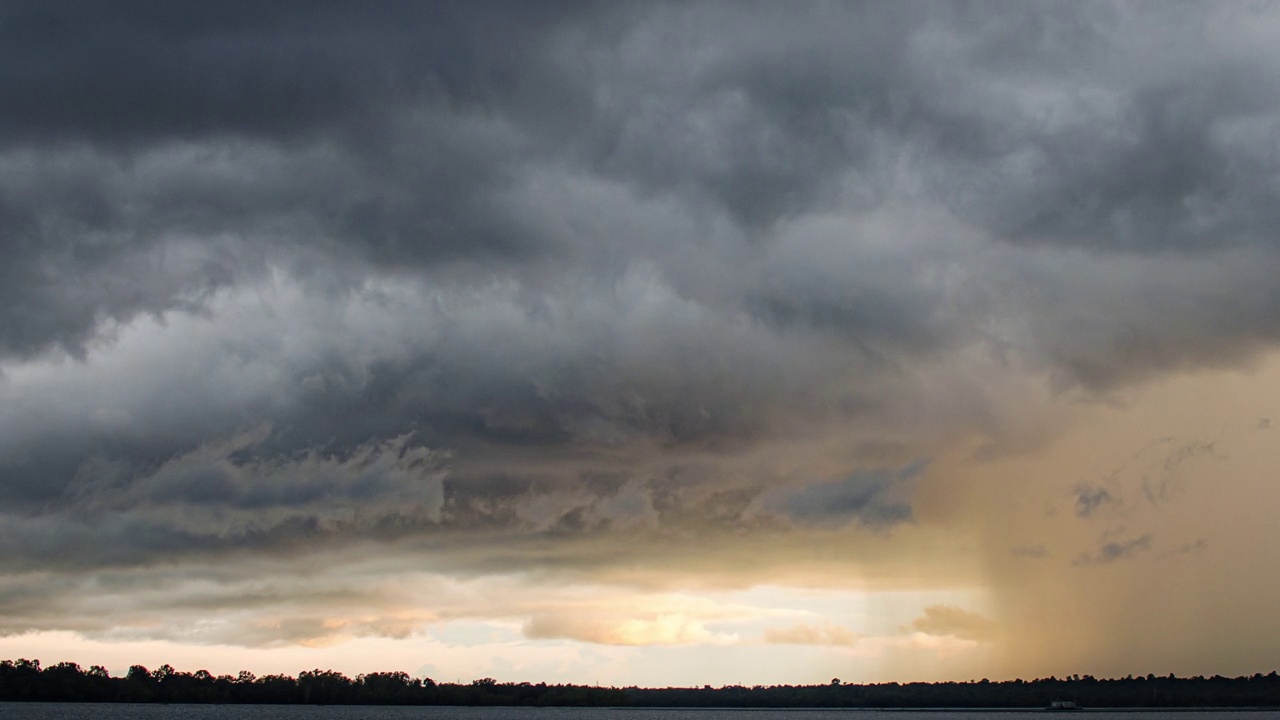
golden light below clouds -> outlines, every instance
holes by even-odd
[[[1086,673],[1248,673],[1272,667],[1280,657],[1280,633],[1275,633],[1280,555],[1265,550],[1280,540],[1274,517],[1280,506],[1280,448],[1269,420],[1280,405],[1280,360],[1273,356],[1250,371],[1203,371],[1149,384],[1122,397],[1066,398],[1043,406],[1054,433],[996,454],[979,442],[960,441],[934,460],[914,494],[915,522],[881,531],[851,528],[759,534],[705,533],[695,551],[671,537],[624,549],[640,535],[613,538],[626,563],[461,579],[389,569],[344,561],[308,582],[351,588],[364,583],[365,594],[332,594],[312,609],[293,600],[220,618],[240,648],[212,629],[202,637],[198,609],[171,632],[141,624],[134,639],[124,624],[109,632],[19,634],[0,639],[0,655],[95,662],[191,663],[230,673],[244,666],[290,672],[315,665],[356,672],[388,666],[509,679],[580,680],[593,662],[602,681],[667,683],[816,681],[831,674],[853,681]],[[245,625],[265,626],[269,643],[245,650]],[[743,662],[707,665],[727,650]],[[776,657],[794,660],[796,669],[779,674]]]

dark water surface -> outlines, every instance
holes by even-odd
[[[929,710],[925,711],[871,710],[680,709],[572,708],[302,706],[233,705],[28,703],[0,703],[0,719],[7,720],[167,720],[171,718],[197,720],[595,720],[965,720],[1064,717],[1064,714],[1038,711]],[[1065,717],[1086,717],[1090,720],[1154,720],[1171,716],[1181,720],[1259,720],[1280,717],[1280,712],[1253,710],[1161,710],[1129,711],[1085,710]]]

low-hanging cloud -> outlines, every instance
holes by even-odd
[[[991,641],[998,636],[999,627],[995,622],[983,615],[952,606],[938,605],[925,608],[924,615],[913,620],[910,626],[911,630],[929,635],[953,637],[958,639],[982,642]]]
[[[764,631],[763,638],[766,643],[848,647],[855,646],[862,639],[862,635],[845,627],[834,625],[817,625],[801,623],[793,626],[777,628],[769,628]]]

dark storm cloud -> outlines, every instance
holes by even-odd
[[[267,10],[251,3],[182,9],[143,3],[101,3],[61,9],[33,3],[8,5],[0,18],[0,136],[0,226],[6,299],[0,351],[24,356],[57,346],[79,354],[105,321],[126,322],[138,314],[198,308],[204,295],[259,271],[269,257],[288,265],[300,245],[346,244],[379,264],[396,265],[478,254],[525,254],[541,240],[516,218],[506,218],[499,195],[524,151],[499,114],[507,112],[515,126],[537,125],[554,112],[571,114],[546,47],[563,12],[550,5],[511,7],[437,4],[376,10],[348,5],[277,5]]]
[[[1266,242],[1275,219],[1270,198],[1275,68],[1245,52],[1229,58],[1159,47],[1185,74],[1131,68],[1144,46],[1114,36],[1134,22],[1121,7],[1012,4],[981,8],[879,4],[782,9],[714,4],[626,11],[599,6],[433,4],[421,7],[233,4],[195,10],[109,2],[75,9],[15,4],[4,15],[0,115],[11,160],[23,153],[37,173],[50,174],[51,159],[67,167],[32,192],[3,193],[10,302],[3,347],[22,356],[58,345],[77,352],[105,321],[187,308],[270,261],[287,265],[299,245],[343,248],[382,267],[422,266],[466,258],[528,262],[547,253],[589,266],[609,239],[591,236],[582,246],[514,202],[535,167],[617,183],[645,195],[673,195],[737,223],[745,237],[767,237],[775,222],[816,210],[875,207],[896,192],[889,175],[904,157],[920,157],[920,190],[1001,239],[1110,250],[1202,249]],[[931,310],[907,294],[809,296],[785,287],[782,294],[736,289],[728,300],[774,322],[803,324],[863,338],[890,332],[913,353],[952,329],[927,324]],[[1124,347],[1101,347],[1102,358],[1054,357],[1085,383],[1103,385],[1094,363],[1160,365],[1178,339],[1138,330],[1152,357],[1117,357]],[[1211,10],[1149,10],[1173,24],[1172,41]],[[187,265],[153,271],[173,255],[174,234],[194,240]],[[1277,305],[1273,292],[1245,311],[1258,321]],[[139,164],[172,168],[152,182],[136,177]],[[652,260],[654,247],[608,249]],[[65,277],[91,277],[74,293]]]
[[[481,106],[526,102],[551,108],[565,97],[547,97],[555,77],[547,77],[532,94],[523,79],[548,75],[546,48],[540,47],[559,24],[576,22],[568,8],[557,5],[442,3],[361,7],[348,3],[232,3],[184,8],[128,1],[87,3],[73,8],[34,3],[10,3],[2,14],[4,78],[0,81],[0,99],[7,108],[2,123],[7,144],[85,142],[115,147],[224,135],[295,141],[335,132],[376,144],[377,134],[404,106],[421,102]]]
[[[1280,338],[1280,252],[1274,245],[1279,62],[1244,8],[1083,3],[911,4],[480,4],[223,3],[194,7],[117,2],[70,6],[13,2],[0,11],[0,490],[7,514],[0,540],[12,558],[129,564],[171,554],[294,547],[328,536],[396,538],[476,528],[554,536],[708,523],[741,528],[773,512],[798,525],[888,525],[912,518],[902,470],[874,471],[922,455],[902,427],[942,436],[962,425],[995,436],[1003,426],[986,374],[1050,375],[1057,388],[1104,392],[1158,373],[1241,362]],[[841,436],[850,447],[900,447],[892,460],[846,451],[818,471],[786,448],[804,436]],[[1078,512],[1089,516],[1106,498],[1082,492]],[[782,460],[730,464],[768,449]],[[407,470],[398,465],[418,452],[435,460]]]

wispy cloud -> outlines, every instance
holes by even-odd
[[[830,624],[816,625],[802,623],[786,627],[765,629],[763,636],[764,642],[772,644],[786,644],[853,647],[864,637],[859,633],[844,627]]]
[[[1091,553],[1080,553],[1073,562],[1077,565],[1101,565],[1132,558],[1151,549],[1151,534],[1144,534],[1140,536],[1124,540],[1114,540],[1103,543],[1097,550]]]

